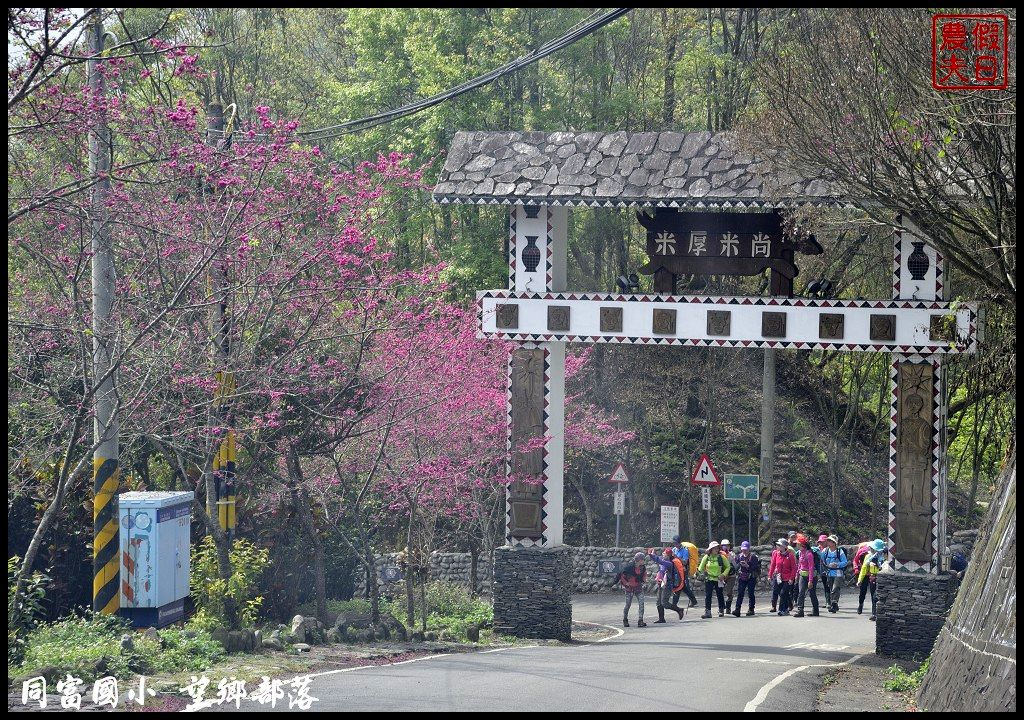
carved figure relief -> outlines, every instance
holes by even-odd
[[[653,309],[653,319],[652,328],[654,333],[665,335],[674,335],[676,331],[676,309],[659,309]]]
[[[570,306],[548,306],[547,311],[547,330],[554,332],[565,332],[569,331],[570,325]]]
[[[845,315],[837,313],[822,313],[819,317],[819,336],[822,339],[837,340],[843,339],[845,326]]]
[[[518,329],[518,304],[496,304],[496,327],[500,329]]]
[[[930,562],[932,554],[932,470],[933,454],[932,443],[933,425],[932,392],[935,379],[933,366],[929,363],[900,363],[898,371],[899,404],[897,418],[897,452],[895,518],[895,555],[899,561]]]
[[[872,314],[870,317],[870,340],[880,342],[894,342],[896,338],[896,316],[891,314]]]
[[[524,452],[517,450],[530,439],[544,436],[544,349],[520,348],[514,351],[512,358],[511,387],[512,415],[511,423],[512,455],[512,473],[517,476],[523,475],[538,477],[543,474],[543,455],[541,449]],[[541,503],[543,491],[543,485],[519,481],[509,484],[509,500],[511,511],[511,525],[509,530],[515,537],[538,537],[541,533]]]
[[[762,315],[762,336],[769,338],[784,338],[786,335],[786,314],[778,312],[764,312]]]
[[[707,334],[717,336],[729,336],[731,333],[731,311],[709,310],[707,316]]]
[[[608,332],[621,333],[623,325],[623,312],[621,307],[600,307],[600,328],[601,332]]]

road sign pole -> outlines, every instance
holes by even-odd
[[[619,547],[620,535],[620,515],[616,514],[615,547]]]
[[[731,501],[732,509],[731,507],[732,521],[732,534],[730,538],[731,541],[735,542],[736,531],[735,512],[735,501]]]
[[[708,539],[708,544],[712,543],[711,520],[711,513],[710,508],[707,511],[707,517]]]
[[[760,544],[752,538],[751,506],[752,503],[748,502],[747,505],[748,532],[747,540],[753,545]]]

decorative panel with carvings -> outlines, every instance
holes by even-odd
[[[897,386],[896,474],[894,514],[895,518],[895,556],[901,562],[929,563],[932,559],[933,531],[932,485],[933,481],[933,444],[935,373],[934,364],[905,362],[898,365]]]

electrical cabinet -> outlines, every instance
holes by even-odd
[[[190,491],[121,492],[118,499],[120,547],[120,600],[121,614],[130,618],[135,627],[163,627],[184,617],[185,599],[189,594],[191,505],[195,494]]]

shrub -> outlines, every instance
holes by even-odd
[[[41,668],[49,666],[57,667],[62,674],[69,672],[87,682],[102,676],[112,675],[122,678],[151,672],[160,653],[159,644],[138,634],[133,635],[133,649],[121,650],[121,637],[130,631],[130,622],[117,616],[97,614],[87,610],[84,616],[68,616],[56,622],[37,626],[26,637],[23,660],[15,673],[22,676],[33,675]]]
[[[25,637],[46,616],[43,604],[51,579],[48,575],[37,571],[26,577],[19,608],[15,608],[14,601],[18,573],[21,565],[21,557],[11,556],[8,562],[8,584],[9,592],[8,615],[9,624],[8,633],[8,665],[15,664],[21,660],[24,648]],[[14,611],[20,609],[20,614]]]
[[[428,583],[426,596],[429,610],[427,620],[427,630],[446,630],[465,641],[468,628],[493,621],[493,609],[490,604],[472,596],[467,589],[459,585],[442,582]]]
[[[208,630],[229,626],[224,605],[224,597],[232,597],[239,611],[239,624],[243,627],[256,627],[263,599],[257,595],[260,579],[269,563],[269,552],[244,539],[235,539],[230,552],[232,575],[227,582],[219,576],[215,545],[211,536],[206,536],[199,545],[193,557],[191,568],[190,587],[197,611],[190,622],[192,628]]]
[[[162,648],[153,664],[155,670],[160,672],[195,671],[205,670],[226,654],[222,645],[213,639],[208,632],[197,629],[188,634],[181,628],[168,628],[158,632]]]

